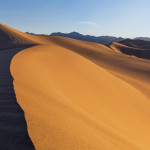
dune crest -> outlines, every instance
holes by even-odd
[[[12,48],[16,48],[28,46],[36,45],[38,44],[30,39],[28,39],[25,33],[18,31],[5,25],[0,23],[0,50]]]

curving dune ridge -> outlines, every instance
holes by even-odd
[[[17,101],[25,113],[25,117],[27,124],[29,135],[34,145],[37,150],[71,150],[97,150],[103,149],[106,150],[150,150],[150,145],[149,141],[150,135],[150,96],[149,92],[150,88],[150,81],[149,77],[150,73],[150,60],[141,58],[135,56],[131,56],[126,53],[121,51],[117,46],[110,46],[111,48],[95,43],[86,42],[62,37],[42,36],[34,36],[25,34],[15,30],[15,34],[16,32],[28,41],[32,41],[32,45],[37,45],[21,51],[15,55],[11,63],[11,72],[14,78],[14,85]],[[6,26],[4,27],[9,29],[9,33],[13,30]],[[132,48],[128,47],[130,50],[132,53]]]
[[[150,49],[150,45],[143,47],[145,46],[141,47],[136,47],[138,46],[134,47],[136,46],[132,47],[134,46],[130,47],[119,43],[115,43],[115,42],[111,44],[110,43],[110,47],[115,50],[119,52],[123,52],[122,53],[134,56],[141,58],[150,59]],[[149,49],[145,49],[145,48],[149,48]]]

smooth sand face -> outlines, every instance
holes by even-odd
[[[138,149],[136,146],[147,149],[145,145],[149,146],[149,142],[142,138],[144,137],[148,140],[149,134],[149,120],[148,118],[150,114],[149,110],[150,102],[148,98],[138,90],[122,80],[117,78],[95,64],[75,53],[66,49],[56,46],[38,46],[24,51],[15,56],[12,63],[12,74],[18,77],[14,80],[14,84],[19,104],[26,110],[26,117],[30,136],[37,149],[69,149],[73,147],[75,149],[101,149],[99,148],[108,149]],[[141,131],[144,126],[145,129]]]
[[[49,150],[53,149],[66,150],[74,149],[75,150],[98,150],[102,149],[107,150],[149,150],[150,146],[149,140],[150,138],[150,101],[149,86],[150,81],[149,77],[150,69],[150,61],[133,56],[129,56],[115,50],[99,44],[58,37],[42,37],[29,35],[16,31],[22,38],[24,37],[31,41],[40,45],[24,50],[16,55],[13,59],[11,65],[11,72],[14,78],[14,86],[18,102],[24,111],[28,127],[28,131],[31,139],[38,150]]]

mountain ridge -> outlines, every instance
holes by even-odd
[[[57,36],[66,37],[79,40],[91,42],[95,42],[100,44],[107,45],[111,44],[113,42],[120,42],[126,40],[141,40],[150,41],[150,38],[148,37],[138,37],[131,39],[133,38],[126,38],[113,36],[105,35],[100,36],[88,35],[89,34],[85,35],[78,32],[72,31],[74,32],[66,33],[58,32],[54,32],[50,34],[46,35],[47,34],[37,34],[30,32],[32,33],[28,32],[25,32],[25,33],[33,35],[47,36],[51,35],[49,36]]]

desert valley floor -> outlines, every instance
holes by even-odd
[[[134,41],[123,41],[119,43],[111,43],[108,47],[97,43],[81,41],[64,37],[50,36],[42,36],[30,35],[19,31],[0,23],[0,116],[0,147],[3,150],[96,150],[150,150],[150,83],[150,42],[140,41],[141,43]]]

